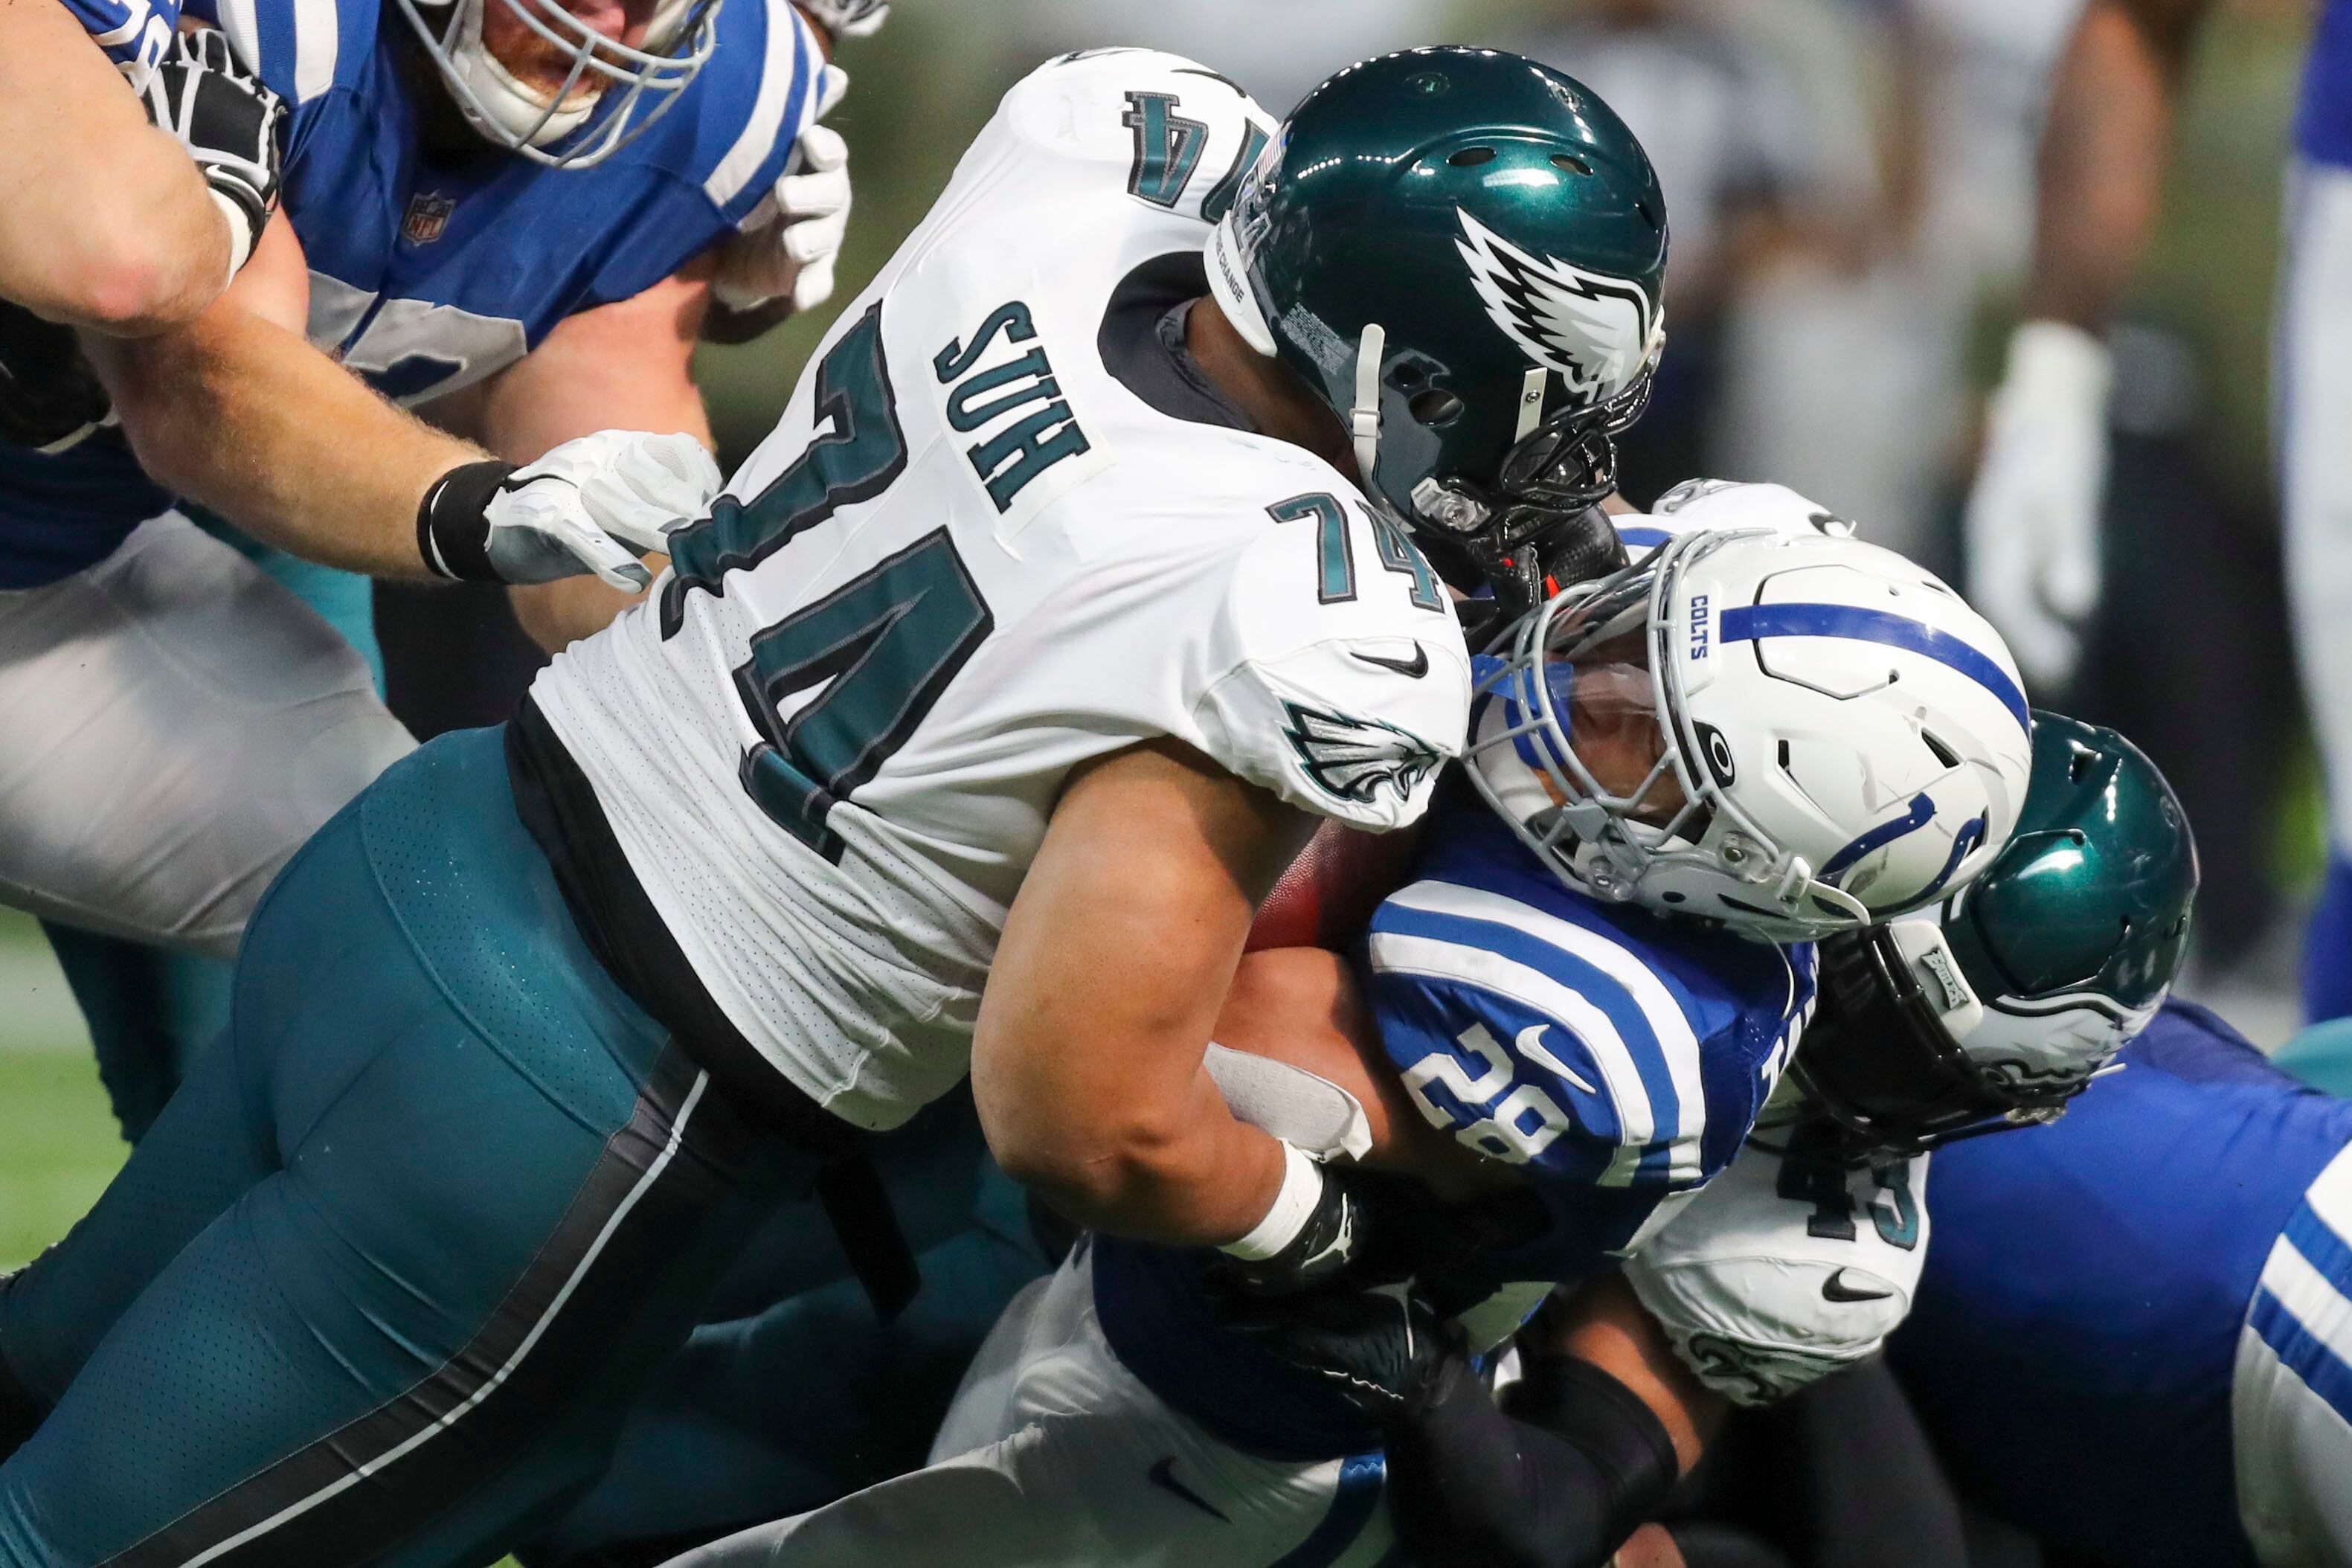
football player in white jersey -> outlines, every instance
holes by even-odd
[[[1231,1113],[1202,1063],[1256,898],[1318,816],[1386,828],[1417,818],[1467,721],[1469,665],[1445,591],[1406,530],[1443,525],[1463,553],[1518,563],[1544,521],[1607,488],[1597,463],[1654,353],[1664,214],[1639,146],[1575,85],[1511,56],[1449,49],[1393,57],[1347,71],[1277,129],[1223,78],[1182,59],[1125,50],[1058,61],[1012,91],[925,223],[836,326],[772,437],[704,519],[669,537],[672,563],[648,600],[555,661],[509,726],[443,737],[397,763],[307,844],[265,900],[240,952],[236,1016],[81,1227],[0,1291],[0,1406],[21,1444],[0,1468],[0,1562],[425,1563],[493,1555],[598,1467],[629,1396],[688,1330],[711,1274],[773,1203],[820,1189],[854,1258],[887,1253],[862,1198],[860,1130],[891,1127],[966,1073],[1004,1166],[1102,1230],[1223,1247],[1265,1289],[1333,1277],[1380,1223],[1342,1178]],[[1202,297],[1209,208],[1229,209],[1216,293]],[[1365,154],[1345,170],[1306,153],[1338,140]]]
[[[1481,686],[1469,771],[1493,811],[1463,799],[1435,814],[1412,881],[1380,907],[1359,970],[1339,954],[1303,948],[1253,955],[1217,1023],[1218,1044],[1276,1058],[1290,1072],[1221,1048],[1211,1062],[1232,1099],[1304,1144],[1410,1173],[1449,1202],[1410,1221],[1416,1286],[1481,1349],[1504,1339],[1552,1282],[1585,1282],[1682,1226],[1673,1215],[1728,1164],[1739,1177],[1688,1211],[1743,1215],[1742,1189],[1772,1186],[1770,1158],[1731,1165],[1812,1010],[1812,934],[1852,930],[1967,883],[2005,843],[2023,802],[2029,748],[2021,696],[1997,635],[1937,581],[1890,553],[1814,528],[1822,510],[1773,487],[1691,507],[1683,535],[1615,578],[1570,590],[1526,616]],[[1402,1316],[1401,1297],[1335,1289],[1255,1305],[1213,1257],[1103,1235],[1013,1305],[981,1353],[922,1470],[678,1559],[677,1568],[763,1568],[770,1563],[1372,1563],[1390,1550],[1370,1372],[1320,1356]],[[1653,1508],[1697,1445],[1605,1378],[1580,1401],[1599,1480],[1563,1480],[1564,1515],[1603,1554]],[[1877,1273],[1906,1300],[1918,1235],[1839,1258],[1858,1288]],[[1877,1310],[1844,1353],[1862,1354],[1900,1315]],[[1825,1346],[1795,1373],[1812,1376],[1839,1360]],[[1410,1201],[1386,1188],[1391,1237]],[[1745,512],[1770,529],[1707,531]],[[1644,1342],[1678,1382],[1660,1334]]]

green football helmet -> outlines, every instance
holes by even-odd
[[[1602,100],[1570,78],[1513,54],[1478,47],[1425,47],[1381,57],[1343,69],[1304,99],[1266,149],[1211,237],[1207,268],[1212,294],[1246,342],[1297,371],[1349,428],[1367,493],[1412,529],[1450,576],[1465,563],[1491,577],[1553,535],[1614,555],[1613,531],[1573,524],[1615,485],[1613,437],[1641,414],[1664,339],[1662,289],[1667,250],[1666,210],[1642,145]],[[1591,574],[1583,562],[1559,562],[1562,582]]]
[[[1936,913],[1824,941],[1820,947],[1820,1006],[1790,1064],[1790,1074],[1859,1150],[1910,1154],[1958,1138],[2053,1118],[2156,1013],[2184,960],[2199,868],[2191,829],[2179,800],[2155,764],[2116,731],[2036,710],[2032,777],[2019,826],[2000,854]]]

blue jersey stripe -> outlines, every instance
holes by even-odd
[[[2352,1247],[2312,1207],[2307,1198],[2298,1207],[2283,1234],[2319,1274],[2343,1289],[2352,1282]]]
[[[1888,612],[1828,603],[1783,603],[1734,606],[1721,613],[1720,639],[1726,643],[1775,637],[1811,637],[1868,641],[1911,651],[1942,663],[1980,685],[2002,703],[2022,728],[2031,729],[2026,698],[2015,680],[1993,658],[1961,639],[1911,618]]]
[[[1466,948],[1490,952],[1546,974],[1589,1002],[1617,1028],[1651,1103],[1655,1141],[1667,1144],[1681,1136],[1685,1118],[1663,1047],[1643,1010],[1618,981],[1592,964],[1535,936],[1503,923],[1414,909],[1391,901],[1375,915],[1374,929],[1452,942]],[[1567,1020],[1555,1020],[1564,1033],[1575,1034]]]
[[[2347,1421],[2352,1421],[2352,1369],[2325,1343],[2307,1330],[2269,1287],[2258,1289],[2249,1318],[2250,1324],[2286,1366],[2294,1372],[2311,1390]]]

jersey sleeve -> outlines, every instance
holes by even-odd
[[[1779,1399],[1875,1352],[1907,1316],[1920,1282],[1929,1234],[1925,1189],[1928,1156],[1859,1170],[1749,1144],[1724,1173],[1633,1253],[1624,1276],[1696,1376],[1737,1404],[1754,1405]]]
[[[176,0],[61,0],[68,13],[86,28],[93,42],[111,59],[135,88],[143,88],[150,74],[170,47],[181,8]]]
[[[1277,521],[1237,558],[1212,632],[1210,679],[1192,705],[1195,732],[1212,757],[1232,772],[1303,809],[1380,832],[1409,823],[1423,815],[1440,767],[1460,752],[1467,728],[1469,660],[1444,588],[1397,528],[1376,528],[1360,502],[1349,507],[1331,494],[1297,496],[1267,508]]]
[[[1237,84],[1205,66],[1176,55],[1141,48],[1099,48],[1061,56],[1033,72],[1008,93],[999,112],[1018,136],[1063,158],[1123,180],[1129,195],[1142,203],[1211,223],[1222,217],[1276,131],[1276,121]]]
[[[286,102],[289,115],[288,137],[289,162],[309,127],[310,118],[302,110],[338,88],[355,89],[373,68],[377,28],[382,14],[382,0],[188,0],[187,14],[217,22],[241,60]]]
[[[1519,899],[1463,883],[1423,879],[1394,893],[1374,915],[1368,948],[1369,992],[1381,1043],[1424,1119],[1491,1158],[1525,1166],[1538,1182],[1668,1193],[1696,1187],[1712,1174],[1706,1156],[1708,1102],[1698,1029],[1684,999],[1625,938]]]

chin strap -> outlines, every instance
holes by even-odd
[[[1381,426],[1380,382],[1385,339],[1384,329],[1377,322],[1366,324],[1360,340],[1356,375],[1355,400],[1349,415],[1349,428],[1361,483],[1368,491],[1373,487]]]

